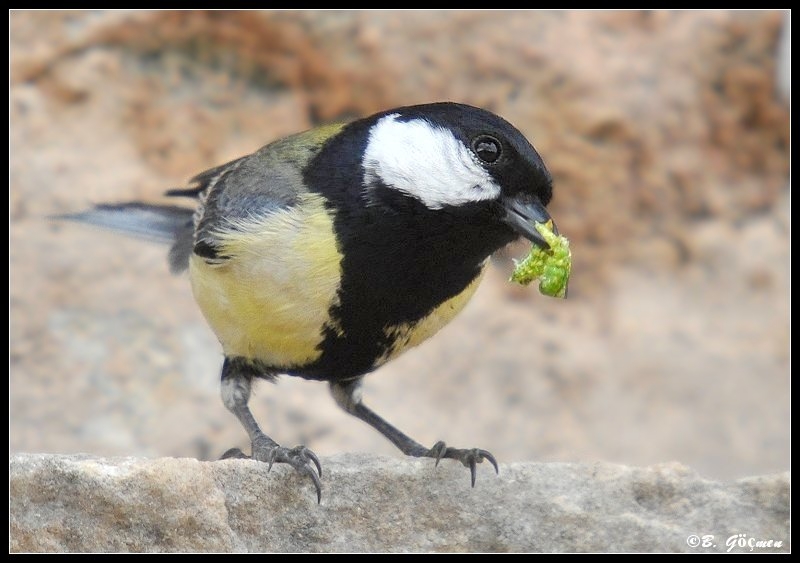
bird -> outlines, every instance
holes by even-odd
[[[221,395],[225,407],[238,419],[250,439],[251,454],[232,447],[221,458],[249,458],[270,464],[287,464],[312,481],[320,503],[322,469],[318,456],[306,446],[284,447],[262,430],[249,407],[250,391],[257,380],[275,381],[280,374],[327,382],[335,402],[345,411],[372,426],[407,456],[456,460],[468,468],[474,488],[477,464],[487,460],[499,474],[496,458],[485,448],[453,448],[441,440],[427,448],[370,409],[362,399],[362,378],[431,337],[456,316],[475,293],[493,253],[523,236],[539,248],[550,248],[534,224],[553,221],[546,207],[553,196],[553,179],[538,151],[517,128],[490,110],[448,101],[391,108],[354,121],[326,124],[272,142],[254,152],[196,175],[184,187],[167,191],[166,196],[192,200],[193,205],[134,202],[99,204],[88,210],[61,217],[171,244],[168,261],[173,274],[187,271],[196,303],[222,346]]]

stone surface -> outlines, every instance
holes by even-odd
[[[726,479],[785,471],[789,466],[789,117],[785,75],[776,56],[785,14],[779,11],[407,11],[279,12],[24,11],[10,11],[10,399],[9,451],[215,458],[232,446],[248,449],[245,433],[219,401],[220,349],[193,302],[187,278],[169,276],[163,247],[47,220],[47,215],[84,209],[96,201],[157,200],[165,189],[182,185],[196,173],[315,123],[405,104],[446,99],[481,105],[498,112],[528,134],[554,173],[556,195],[551,209],[574,252],[570,299],[553,301],[507,283],[510,258],[501,256],[471,303],[441,334],[365,379],[365,402],[420,442],[489,448],[503,462],[528,460],[570,462],[612,461],[639,467],[676,459],[709,478]],[[394,456],[395,450],[382,436],[338,410],[323,385],[283,377],[278,386],[258,385],[250,404],[265,430],[283,444],[305,443],[321,455],[363,451]]]
[[[248,460],[201,462],[190,459],[149,459],[17,454],[10,458],[10,551],[17,552],[581,552],[727,552],[729,538],[734,537],[733,552],[789,552],[789,473],[747,478],[728,483],[705,480],[683,465],[672,463],[640,468],[609,464],[520,463],[502,465],[499,477],[481,465],[476,487],[470,490],[467,469],[446,461],[434,470],[433,460],[402,460],[361,455],[341,455],[323,459],[324,491],[322,503],[318,506],[310,485],[287,467],[275,466],[270,474],[264,464]],[[706,547],[693,545],[695,535]]]

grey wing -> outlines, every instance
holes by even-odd
[[[303,190],[302,167],[306,156],[298,152],[297,147],[287,151],[288,145],[285,140],[268,145],[257,152],[203,172],[192,179],[190,188],[166,192],[171,196],[186,196],[198,199],[198,205],[194,215],[194,231],[191,237],[177,237],[170,253],[170,262],[172,271],[185,269],[192,253],[218,263],[228,258],[221,254],[216,234],[221,230],[230,230],[239,219],[245,219],[254,215],[268,214],[295,204]]]

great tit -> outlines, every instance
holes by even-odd
[[[229,450],[222,457],[249,457],[266,463],[287,463],[312,480],[320,501],[322,470],[317,456],[305,446],[283,447],[262,431],[247,405],[254,379],[275,380],[279,373],[328,382],[337,405],[370,425],[408,456],[456,459],[469,468],[474,487],[477,463],[488,460],[498,472],[497,461],[488,450],[452,448],[440,441],[430,447],[423,446],[379,416],[362,402],[361,378],[435,334],[463,308],[477,288],[492,253],[521,236],[546,249],[548,245],[533,225],[551,220],[545,207],[552,198],[552,179],[542,159],[524,135],[504,119],[488,111],[462,104],[446,102],[396,108],[348,123],[326,125],[270,143],[258,151],[194,176],[187,189],[168,190],[167,195],[195,199],[195,208],[137,203],[100,205],[86,212],[66,217],[172,243],[168,261],[174,273],[188,269],[195,300],[220,342],[225,356],[221,374],[221,396],[226,407],[238,418],[252,441],[250,457],[238,449]]]

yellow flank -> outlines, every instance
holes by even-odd
[[[453,319],[467,304],[477,289],[486,270],[487,260],[482,267],[480,274],[459,294],[442,303],[433,310],[431,314],[416,323],[406,323],[387,328],[384,333],[393,341],[392,347],[374,363],[375,368],[382,365],[409,349],[418,345],[432,336]]]
[[[338,250],[331,217],[319,195],[307,194],[305,200],[294,207],[239,221],[231,228],[221,227],[216,236],[221,245],[221,255],[230,256],[222,264],[214,265],[195,255],[190,258],[190,274],[194,295],[204,315],[219,339],[227,356],[240,356],[258,360],[276,367],[306,364],[318,358],[322,352],[316,349],[323,337],[322,329],[329,319],[328,310],[338,299],[337,292],[341,275],[341,255]]]

